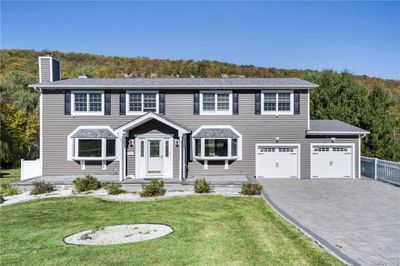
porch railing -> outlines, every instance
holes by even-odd
[[[389,161],[376,158],[367,157],[361,156],[361,174],[367,177],[375,178],[373,179],[377,180],[381,180],[393,184],[400,186],[400,162]]]

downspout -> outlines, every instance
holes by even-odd
[[[358,160],[359,161],[358,164],[358,171],[359,179],[361,179],[361,139],[365,137],[368,133],[364,133],[362,134],[361,134],[358,140],[359,155]]]

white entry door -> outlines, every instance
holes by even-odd
[[[136,178],[173,178],[173,138],[159,137],[145,137],[139,137],[136,142],[136,161],[135,174]]]
[[[291,178],[289,177],[298,178],[299,176],[299,146],[288,146],[270,145],[256,144],[256,176],[259,178]]]
[[[162,140],[158,139],[150,139],[148,140],[147,141],[148,148],[147,161],[147,174],[152,175],[162,175],[163,173],[163,155],[162,146],[161,144]]]
[[[312,145],[311,149],[311,178],[349,178],[353,177],[353,147],[344,145]]]

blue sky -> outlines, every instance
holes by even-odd
[[[320,69],[328,68],[341,71],[346,69],[355,74],[363,74],[385,78],[400,79],[400,2],[126,2],[108,2],[102,1],[80,2],[63,2],[59,1],[35,2],[1,1],[1,49],[17,48],[41,50],[46,49],[132,57],[143,56],[154,58],[212,60],[271,67],[307,69]]]

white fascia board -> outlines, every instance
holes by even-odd
[[[360,135],[369,134],[370,132],[352,131],[307,131],[306,134],[309,135]]]
[[[32,84],[28,86],[30,87],[39,86],[43,88],[61,88],[59,89],[68,88],[126,88],[183,88],[195,88],[199,89],[206,88],[212,88],[216,89],[223,88],[244,88],[249,89],[256,88],[258,89],[263,88],[290,89],[294,88],[301,89],[309,89],[318,88],[318,85],[311,85],[307,86],[301,85],[66,85],[58,84],[46,85],[36,84]]]

